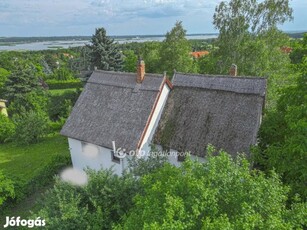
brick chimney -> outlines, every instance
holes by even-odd
[[[136,82],[138,83],[142,83],[144,79],[145,75],[145,63],[140,57],[137,63],[137,77]]]
[[[229,71],[229,75],[233,76],[237,76],[237,65],[233,64],[232,64]]]

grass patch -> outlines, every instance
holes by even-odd
[[[55,89],[49,90],[50,94],[53,96],[62,95],[67,92],[73,92],[77,90],[75,89],[71,88],[73,89]]]
[[[57,135],[48,137],[40,143],[34,144],[27,146],[16,146],[16,144],[10,143],[0,145],[0,167],[3,171],[8,177],[19,178],[25,181],[30,181],[40,173],[41,169],[49,165],[53,158],[60,155],[65,156],[69,156],[69,149],[66,137],[60,136],[58,133]]]
[[[6,215],[15,216],[20,216],[24,218],[30,215],[30,210],[34,211],[36,207],[35,203],[42,195],[46,190],[54,185],[53,177],[63,167],[71,165],[70,156],[68,147],[67,138],[59,135],[58,133],[54,135],[51,135],[39,143],[26,146],[18,146],[13,143],[0,144],[0,168],[6,176],[14,182],[15,198],[7,200],[0,208],[0,227]]]

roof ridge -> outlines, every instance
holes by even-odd
[[[260,93],[250,92],[241,92],[230,89],[223,89],[209,88],[205,88],[198,86],[183,86],[177,85],[174,87],[178,88],[187,89],[194,89],[210,91],[214,91],[225,92],[237,94],[252,95],[260,95],[261,97],[265,97],[265,95],[261,95]]]
[[[93,72],[105,73],[115,75],[115,74],[118,75],[136,75],[136,73],[131,72],[115,71],[99,70],[94,70]],[[157,78],[163,77],[163,74],[151,73],[145,73],[145,76],[154,77],[159,77]]]
[[[206,74],[192,73],[188,73],[176,72],[174,75],[174,76],[178,74],[183,75],[189,76],[202,77],[218,78],[217,77],[223,78],[240,79],[258,79],[260,80],[267,79],[267,77],[263,77],[249,76],[239,76],[223,75]]]

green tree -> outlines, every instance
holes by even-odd
[[[19,63],[17,62],[15,67],[12,71],[12,72],[8,77],[7,81],[5,83],[5,87],[4,96],[9,102],[10,103],[15,100],[18,99],[22,100],[23,99],[25,94],[36,90],[40,88],[39,86],[37,77],[35,75],[35,70],[33,66],[30,66],[24,63]]]
[[[196,71],[194,63],[189,53],[192,51],[191,45],[185,37],[186,35],[186,31],[183,27],[181,22],[176,22],[175,26],[174,26],[170,32],[167,32],[166,37],[162,44],[160,52],[160,71],[166,71],[171,78],[174,72],[174,69],[179,72],[194,72]]]
[[[290,52],[290,56],[292,63],[297,64],[301,63],[303,60],[303,58],[307,56],[307,33],[304,33],[304,36],[302,40],[300,39],[295,39],[294,42],[293,40],[291,45],[293,49],[291,53]]]
[[[6,142],[5,141],[10,139],[13,135],[15,131],[15,127],[13,122],[7,117],[0,113],[0,143]]]
[[[59,81],[65,81],[73,79],[73,75],[72,72],[68,69],[64,67],[60,67],[62,68],[56,69],[54,71],[53,78]]]
[[[273,56],[273,62],[276,55],[281,53],[280,47],[285,44],[285,37],[278,31],[276,26],[292,19],[292,10],[289,6],[289,0],[283,0],[279,1],[273,0],[266,0],[259,3],[257,0],[232,0],[228,2],[223,1],[216,7],[213,22],[215,28],[219,30],[219,36],[217,42],[219,48],[217,55],[221,56],[223,60],[219,63],[222,67],[223,73],[227,73],[228,69],[232,63],[236,63],[239,67],[242,74],[263,75],[265,68],[270,60],[270,56]],[[270,55],[267,54],[268,50]]]
[[[7,79],[10,74],[10,72],[3,68],[0,68],[0,97],[3,92],[5,83]]]
[[[289,45],[289,38],[283,33],[277,29],[277,26],[287,21],[292,19],[292,9],[289,5],[289,0],[267,0],[259,2],[256,0],[232,0],[228,2],[222,1],[216,8],[213,19],[213,23],[219,34],[216,44],[220,48],[212,53],[216,58],[215,73],[228,74],[230,66],[234,63],[238,66],[238,71],[239,75],[268,77],[268,84],[270,85],[267,98],[267,107],[271,107],[275,106],[277,92],[277,88],[287,83],[291,74],[288,67],[290,62],[289,56],[282,51],[281,47]]]
[[[26,145],[39,142],[41,139],[47,135],[49,128],[48,122],[49,122],[48,116],[43,112],[41,111],[36,111],[30,110],[32,111],[25,111],[20,114],[15,114],[12,118],[16,126],[16,132],[15,130],[14,140],[17,144],[22,145]]]
[[[145,191],[135,196],[135,205],[123,220],[123,224],[116,229],[302,229],[306,221],[307,203],[295,203],[288,209],[286,205],[288,189],[282,185],[277,175],[273,173],[268,177],[258,171],[251,171],[248,161],[241,156],[234,160],[224,152],[220,152],[218,157],[210,155],[216,150],[210,148],[210,154],[205,163],[188,160],[178,167],[168,164],[156,171],[141,178],[142,187]]]
[[[147,42],[143,43],[143,47],[139,50],[140,57],[141,56],[145,62],[146,68],[146,72],[151,73],[162,73],[160,72],[165,70],[161,70],[160,59],[161,42],[156,42],[152,41],[154,42]]]
[[[130,50],[126,50],[123,52],[124,56],[124,66],[123,70],[127,72],[136,72],[136,68],[137,62],[138,59],[136,53],[135,55],[134,51]]]
[[[96,67],[101,70],[118,71],[122,70],[123,64],[122,55],[118,49],[117,44],[115,44],[113,39],[109,38],[106,34],[106,30],[103,28],[97,28],[95,33],[92,37],[91,41],[91,45],[88,45],[89,48],[91,52],[90,54],[92,67]]]
[[[307,93],[307,56],[299,68],[301,72],[295,85],[286,87],[282,90],[280,98],[278,99],[276,109],[268,111],[263,121],[260,131],[260,144],[258,150],[255,155],[255,160],[259,167],[267,171],[274,168],[282,177],[283,181],[292,187],[292,196],[296,193],[300,194],[303,199],[307,201],[307,192],[306,188],[307,178]]]

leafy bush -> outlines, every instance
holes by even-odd
[[[73,76],[72,72],[70,71],[66,68],[60,68],[55,70],[54,71],[53,78],[59,81],[64,81],[73,80],[74,77]]]
[[[43,136],[44,137],[48,132],[48,118],[46,114],[42,112],[36,112],[31,110],[31,111],[23,113],[22,115],[14,115],[13,118],[14,121],[16,126],[16,130],[14,138],[14,141],[18,144],[22,145],[23,144],[27,145],[33,143],[39,142]]]
[[[64,94],[60,95],[55,95],[50,98],[50,102],[48,108],[48,114],[51,120],[56,121],[60,119],[61,118],[67,118],[69,115],[73,106],[78,98],[81,92],[80,90],[75,90],[77,91],[66,91]]]
[[[123,219],[123,224],[116,229],[274,229],[302,229],[307,224],[306,219],[307,203],[295,203],[290,208],[286,208],[288,188],[282,185],[277,175],[273,173],[268,177],[257,171],[251,171],[248,161],[242,157],[233,160],[230,155],[220,151],[219,156],[209,156],[206,163],[187,160],[178,168],[168,164],[156,171],[141,178],[142,191],[134,199],[135,205]],[[210,148],[211,154],[216,151]]]
[[[277,175],[273,173],[268,177],[257,171],[251,171],[248,161],[243,157],[233,160],[230,155],[222,152],[217,156],[212,156],[214,149],[209,147],[208,161],[204,163],[193,161],[188,159],[178,168],[167,163],[160,165],[154,170],[145,173],[139,178],[130,173],[126,173],[121,177],[113,174],[111,170],[86,170],[89,177],[88,184],[82,187],[77,187],[57,179],[54,188],[49,190],[40,204],[42,208],[34,215],[43,217],[48,224],[47,229],[165,229],[283,229],[302,229],[306,221],[307,203],[293,203],[290,207],[286,207],[288,188],[282,185]],[[147,165],[142,162],[138,165],[143,169]],[[149,164],[149,168],[154,168]]]
[[[24,94],[22,98],[17,98],[10,104],[9,109],[9,114],[11,115],[18,114],[22,114],[26,112],[31,110],[39,112],[47,112],[49,100],[48,94],[46,91],[40,90],[36,90],[38,91],[31,92]]]
[[[274,169],[281,175],[284,182],[292,187],[292,196],[296,193],[300,194],[303,199],[307,200],[307,192],[306,188],[307,174],[307,119],[307,98],[306,94],[307,90],[307,72],[297,79],[297,84],[283,89],[282,94],[278,101],[276,110],[269,111],[264,118],[260,131],[260,142],[258,151],[255,151],[254,157],[257,164],[263,169],[267,171]],[[307,70],[307,60],[305,70]]]
[[[9,179],[5,177],[1,171],[0,172],[0,207],[6,199],[10,197],[13,198],[15,196],[13,182]]]
[[[89,180],[87,185],[83,187],[77,187],[61,181],[57,178],[54,188],[48,191],[44,198],[40,203],[42,208],[34,215],[43,217],[48,224],[46,229],[111,229],[113,223],[118,223],[122,216],[126,215],[132,205],[132,199],[138,190],[138,184],[132,176],[128,175],[121,177],[116,176],[110,171],[96,171],[88,170]]]
[[[9,139],[14,135],[15,131],[15,127],[13,122],[7,117],[2,114],[0,114],[0,143],[2,143]]]
[[[49,123],[50,131],[52,131],[56,133],[58,133],[62,128],[66,121],[66,119],[62,117],[60,117],[59,120],[55,121],[50,121]]]

